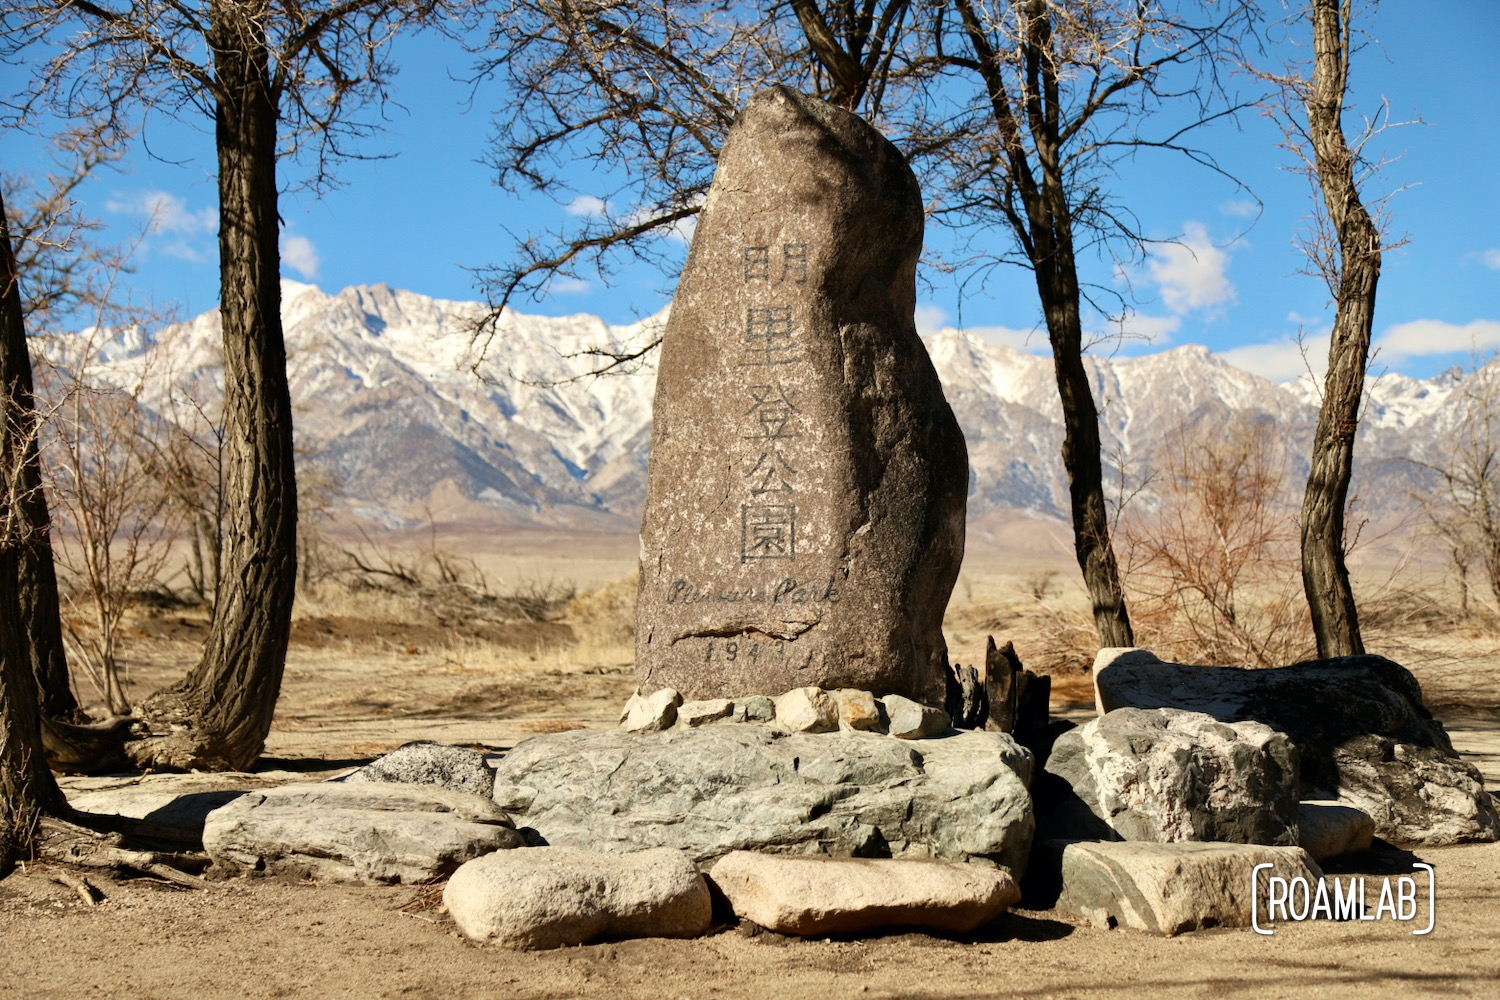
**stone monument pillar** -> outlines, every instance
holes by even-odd
[[[965,443],[914,324],[915,276],[924,220],[920,186],[898,150],[860,117],[782,86],[755,95],[730,131],[695,234],[661,348],[642,546],[637,625],[637,676],[644,689],[675,688],[691,699],[781,692],[808,685],[941,700],[946,652],[940,625],[962,558],[968,470]]]

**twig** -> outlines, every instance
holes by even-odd
[[[56,869],[48,872],[50,880],[71,889],[87,906],[94,907],[105,898],[103,893],[90,883],[85,878],[76,876],[64,870]]]

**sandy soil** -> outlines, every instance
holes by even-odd
[[[1014,911],[977,938],[953,939],[909,933],[859,940],[798,940],[726,927],[698,941],[638,940],[534,954],[475,946],[459,936],[440,909],[440,887],[355,888],[243,878],[187,890],[152,880],[88,877],[105,898],[89,907],[45,865],[33,863],[0,882],[0,997],[354,997],[653,998],[1073,996],[1261,996],[1500,995],[1500,844],[1421,850],[1437,872],[1436,931],[1412,937],[1410,926],[1388,922],[1286,924],[1270,938],[1245,930],[1212,930],[1169,939],[1087,926],[1055,911]],[[402,623],[357,607],[315,606],[301,613],[264,769],[317,773],[361,763],[410,739],[430,738],[502,751],[536,732],[611,726],[632,685],[628,634],[602,623],[628,586],[583,601],[555,622]],[[1500,774],[1500,670],[1491,657],[1440,660],[1423,683],[1455,694],[1441,708],[1460,748],[1472,754],[1494,783]],[[176,678],[196,655],[202,617],[180,608],[142,617],[132,628],[131,680],[136,698]],[[1411,856],[1394,852],[1361,858],[1340,870],[1376,874],[1410,872]],[[1059,684],[1068,715],[1087,712],[1081,672]],[[980,642],[960,620],[954,645]]]

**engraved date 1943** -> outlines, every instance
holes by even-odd
[[[704,663],[722,662],[727,663],[754,664],[762,663],[779,664],[786,662],[788,641],[779,639],[759,638],[708,639]]]

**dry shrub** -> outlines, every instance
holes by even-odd
[[[599,643],[609,643],[633,646],[635,634],[635,617],[639,574],[634,571],[628,576],[612,581],[597,589],[575,596],[568,605],[566,619],[581,639],[587,638]]]
[[[1314,654],[1316,647],[1300,583],[1295,512],[1285,499],[1286,455],[1271,420],[1234,415],[1226,421],[1208,421],[1198,428],[1180,427],[1167,433],[1156,463],[1157,507],[1128,511],[1118,530],[1136,640],[1166,658],[1190,662],[1268,666],[1290,663]]]

